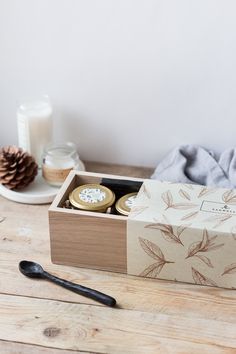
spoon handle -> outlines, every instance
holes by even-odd
[[[54,283],[63,287],[69,290],[84,296],[90,298],[103,304],[108,306],[113,307],[116,305],[116,300],[112,297],[110,296],[90,288],[77,284],[68,281],[57,277],[45,271],[43,273],[43,277],[50,281],[54,282]]]

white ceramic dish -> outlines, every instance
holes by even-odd
[[[10,200],[21,203],[30,204],[47,204],[51,203],[54,199],[59,189],[58,187],[53,187],[47,184],[41,175],[39,174],[34,181],[27,187],[23,189],[25,190],[19,191],[13,191],[7,188],[0,184],[0,195]]]

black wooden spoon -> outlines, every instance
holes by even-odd
[[[102,303],[105,305],[113,307],[116,305],[116,300],[113,298],[105,294],[90,288],[85,287],[81,285],[73,283],[57,277],[45,271],[41,265],[37,263],[29,261],[24,260],[19,263],[19,269],[21,273],[28,277],[35,278],[42,278],[54,282],[54,283],[74,292]]]

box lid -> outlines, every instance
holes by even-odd
[[[154,180],[145,180],[138,194],[133,208],[129,217],[134,220],[147,221],[157,223],[169,224],[177,226],[182,226],[190,223],[192,228],[199,228],[208,227],[206,229],[221,232],[236,233],[236,190],[232,190],[216,188],[212,188],[198,185],[188,184],[179,184],[167,182],[162,182]]]
[[[145,180],[138,194],[128,219],[127,226],[127,268],[129,274],[201,284],[206,285],[236,288],[236,190],[220,189],[188,184],[180,184],[150,180]]]

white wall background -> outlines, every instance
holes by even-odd
[[[80,155],[83,159],[139,165],[154,166],[175,145],[185,143],[197,143],[220,152],[227,147],[235,145],[236,122],[236,2],[231,0],[0,0],[0,145],[17,143],[16,114],[17,101],[22,97],[39,95],[46,93],[51,97],[54,107],[55,137],[60,140],[71,140],[78,143]]]

